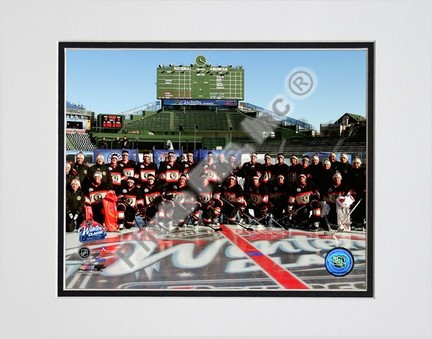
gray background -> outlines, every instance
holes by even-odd
[[[429,1],[119,1],[32,1],[1,1],[1,152],[3,160],[0,166],[1,189],[0,264],[0,334],[4,337],[15,335],[223,335],[332,335],[431,335],[431,197],[431,63],[432,7]],[[57,41],[236,41],[376,41],[375,192],[375,213],[376,295],[374,299],[276,298],[56,298],[57,206]],[[234,19],[229,26],[223,24],[224,16]],[[419,167],[413,168],[413,158]]]

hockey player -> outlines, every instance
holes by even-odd
[[[232,175],[236,176],[239,170],[239,165],[236,159],[235,155],[229,155],[228,157],[228,161],[230,169],[230,173],[227,175]]]
[[[194,156],[192,152],[187,152],[186,157],[186,161],[185,161],[181,163],[181,172],[186,175],[187,179],[188,177],[188,173],[192,171],[197,165],[197,164],[194,160]]]
[[[267,184],[271,182],[273,180],[274,176],[274,169],[275,165],[272,164],[272,160],[271,155],[267,153],[264,157],[264,163],[262,166],[261,171],[262,175],[260,179],[263,184]]]
[[[252,184],[245,192],[245,199],[247,203],[247,208],[251,209],[253,210],[255,219],[259,220],[263,219],[265,223],[269,220],[263,218],[268,218],[269,208],[269,202],[268,191],[267,186],[261,183],[259,176],[254,176],[252,179]]]
[[[287,210],[288,194],[289,188],[285,181],[285,177],[281,174],[277,176],[276,181],[272,182],[269,186],[269,195],[270,209],[274,219],[278,222],[287,215]]]
[[[283,175],[284,177],[284,182],[287,182],[288,180],[288,175],[289,167],[285,162],[285,157],[283,153],[278,153],[277,156],[277,162],[274,166],[273,171],[274,176],[276,179],[279,175]]]
[[[226,180],[221,186],[221,198],[223,202],[222,212],[224,219],[224,223],[235,224],[240,218],[238,212],[242,209],[244,210],[246,206],[246,202],[244,199],[244,195],[242,187],[238,183],[234,175],[230,175]]]
[[[154,177],[156,175],[157,167],[155,163],[151,161],[150,154],[148,153],[144,153],[143,156],[143,162],[139,164],[138,163],[138,168],[139,180],[137,184],[138,187],[141,187],[141,185],[147,182],[147,178],[151,173]]]
[[[336,172],[331,168],[331,164],[329,160],[328,159],[324,160],[322,164],[322,168],[319,177],[319,179],[313,181],[317,185],[320,192],[321,196],[324,196],[326,194],[328,187],[332,184],[333,180],[333,176]]]
[[[173,200],[175,207],[173,218],[174,222],[179,226],[183,226],[193,211],[196,201],[187,182],[187,178],[185,174],[181,174],[178,183],[174,183],[167,186],[166,192],[172,194]]]
[[[288,172],[286,180],[288,185],[291,187],[295,186],[297,183],[297,176],[300,174],[302,169],[300,164],[298,163],[298,159],[296,155],[292,154],[290,157],[290,165],[288,169]]]
[[[90,206],[93,214],[93,219],[100,224],[103,225],[104,221],[104,215],[102,210],[103,208],[102,200],[106,195],[110,188],[108,182],[102,182],[103,175],[100,171],[96,171],[93,176],[93,180],[88,187],[84,189],[85,199],[85,203]]]
[[[121,186],[122,184],[123,168],[119,163],[119,159],[117,154],[113,154],[111,157],[111,161],[108,165],[108,169],[111,176],[111,182],[112,188],[118,196],[120,192]]]
[[[72,165],[72,169],[74,169],[78,175],[78,177],[80,181],[82,187],[85,187],[87,183],[84,181],[87,179],[88,169],[89,169],[88,165],[83,162],[85,158],[83,153],[79,152],[76,156],[76,162]]]
[[[81,189],[80,179],[76,178],[71,181],[71,189],[66,191],[66,232],[73,232],[75,229],[76,231],[83,220],[84,205],[85,199],[84,194]]]
[[[145,207],[145,211],[144,215],[146,222],[153,226],[154,223],[154,218],[157,212],[158,204],[162,201],[163,187],[160,183],[156,182],[155,176],[151,174],[147,176],[147,183],[143,184],[142,189]]]
[[[127,150],[123,150],[122,153],[122,160],[120,161],[120,165],[122,168],[123,175],[122,176],[122,180],[124,184],[127,179],[129,177],[133,177],[137,174],[136,167],[136,162],[132,160],[129,159],[129,151]]]
[[[220,198],[220,193],[216,183],[210,183],[208,176],[204,175],[201,178],[201,184],[196,190],[197,204],[193,216],[196,225],[199,219],[200,211],[201,213],[201,219],[204,226],[209,226],[216,230],[220,230],[220,224],[219,219],[221,212],[221,208],[223,204]]]
[[[352,163],[352,167],[349,173],[348,185],[354,193],[355,198],[359,205],[357,207],[352,213],[352,225],[357,229],[361,229],[366,226],[365,222],[366,216],[366,206],[365,202],[366,194],[366,175],[365,168],[361,166],[361,160],[355,157]]]
[[[135,177],[129,176],[126,181],[126,183],[122,185],[121,191],[118,197],[118,202],[117,207],[118,215],[119,231],[125,228],[129,229],[134,226],[135,217],[137,212],[141,210],[144,206],[144,202],[141,191],[136,185]]]
[[[105,164],[104,161],[104,155],[102,154],[98,154],[96,158],[96,163],[92,166],[89,168],[87,176],[88,177],[88,181],[90,182],[95,172],[98,171],[102,173],[102,182],[108,183],[110,187],[111,185],[111,176],[109,170],[109,165]]]
[[[296,186],[294,186],[289,195],[288,204],[288,214],[292,215],[292,219],[294,223],[302,228],[309,229],[315,231],[320,230],[321,212],[321,205],[319,199],[319,193],[316,187],[313,183],[308,183],[306,175],[302,173],[298,177]]]
[[[319,189],[319,185],[322,172],[323,169],[322,164],[318,156],[314,155],[311,160],[311,163],[307,168],[308,181],[312,181]]]
[[[78,178],[78,174],[75,169],[72,169],[72,166],[70,162],[66,162],[65,165],[66,175],[66,190],[70,190],[71,189],[71,185],[70,185],[73,179]]]
[[[202,163],[202,171],[203,175],[207,176],[208,180],[211,184],[217,184],[219,181],[218,170],[214,156],[213,152],[209,151],[207,155],[206,161]]]
[[[330,161],[331,167],[335,172],[338,171],[340,172],[340,163],[341,162],[337,161],[337,157],[335,153],[333,152],[329,154],[328,159]]]
[[[351,166],[349,162],[348,163],[348,158],[347,154],[343,153],[342,153],[340,157],[340,161],[338,164],[338,170],[342,176],[342,180],[343,180],[346,182],[348,182],[350,174]]]
[[[311,177],[309,173],[309,156],[305,155],[302,158],[301,162],[301,166],[300,173],[302,173],[306,175],[307,179],[310,179]]]
[[[177,182],[181,173],[181,169],[180,162],[177,162],[174,152],[168,152],[168,155],[166,161],[160,163],[159,168],[157,172],[158,180],[161,184],[165,186],[168,184]]]
[[[333,180],[331,185],[329,185],[323,198],[330,207],[328,215],[328,221],[332,224],[344,227],[346,229],[350,229],[349,208],[354,201],[353,192],[349,190],[348,186],[342,181],[342,175],[337,171],[333,176]]]
[[[256,176],[260,177],[262,175],[261,170],[262,164],[257,161],[257,153],[253,151],[250,155],[250,161],[243,164],[237,174],[239,176],[244,178],[244,183],[243,188],[245,192],[252,184],[252,179],[255,175]]]
[[[229,174],[230,176],[231,168],[229,162],[225,160],[225,156],[223,153],[219,153],[221,154],[218,154],[218,160],[215,165],[216,165],[216,171],[218,179],[218,184],[221,184],[226,179]]]

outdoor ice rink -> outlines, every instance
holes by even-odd
[[[359,232],[353,233],[344,232],[331,235],[326,232],[311,232],[299,230],[287,230],[280,228],[260,228],[256,226],[250,231],[236,225],[221,225],[222,231],[215,231],[209,228],[184,227],[174,232],[167,232],[157,227],[133,228],[119,232],[107,232],[106,239],[81,243],[77,232],[69,233],[65,236],[64,279],[64,291],[114,291],[125,290],[148,291],[178,291],[180,296],[183,291],[240,291],[255,290],[280,291],[365,291],[367,287],[366,233]],[[342,247],[350,251],[354,258],[354,267],[350,273],[342,277],[330,275],[325,266],[326,253],[336,247]],[[87,258],[80,257],[80,251],[83,247],[87,254]]]

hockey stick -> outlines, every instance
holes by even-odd
[[[258,219],[254,217],[249,213],[244,210],[240,209],[240,214],[243,216],[245,216],[251,219],[259,226],[266,227],[264,228],[269,228],[268,226],[261,224],[261,223]],[[261,218],[262,220],[265,216]]]
[[[241,227],[249,231],[253,231],[253,228],[250,227],[242,224],[242,223],[237,222],[236,224]],[[241,209],[236,207],[231,203],[227,200],[221,196],[221,200],[225,202],[229,205],[235,209],[237,209],[241,211]]]
[[[326,234],[331,234],[333,236],[339,231],[343,229],[343,225],[345,222],[350,216],[358,206],[362,200],[362,198],[360,198],[358,202],[356,204],[351,210],[341,223],[339,224],[336,230],[330,231]],[[325,231],[324,233],[326,233]]]
[[[271,213],[270,216],[271,214],[270,218],[272,221],[273,222],[279,227],[285,229],[287,228],[284,227],[277,221],[276,220]]]
[[[289,218],[290,223],[292,220],[292,214],[296,213],[306,207],[308,206],[306,205],[304,205],[302,206],[297,209],[293,211],[288,215],[286,215],[281,219],[279,220],[282,221],[286,219]],[[288,228],[281,226],[285,229],[286,229]],[[297,227],[291,227],[295,229]],[[280,223],[279,224],[280,226]]]

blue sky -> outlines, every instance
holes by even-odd
[[[199,53],[206,56],[208,63],[214,65],[242,65],[245,71],[245,101],[266,108],[271,108],[276,98],[283,99],[278,106],[282,111],[287,103],[291,108],[288,116],[297,119],[304,119],[319,131],[319,124],[336,120],[346,112],[366,116],[367,100],[367,52],[363,50],[235,50],[182,50],[166,49],[162,50],[116,49],[68,49],[66,56],[66,97],[69,102],[83,105],[90,110],[98,113],[118,113],[156,101],[156,69],[159,64],[192,64]],[[301,96],[293,94],[288,85],[289,76],[296,70],[304,70],[311,74],[313,81],[312,90],[306,95]]]

